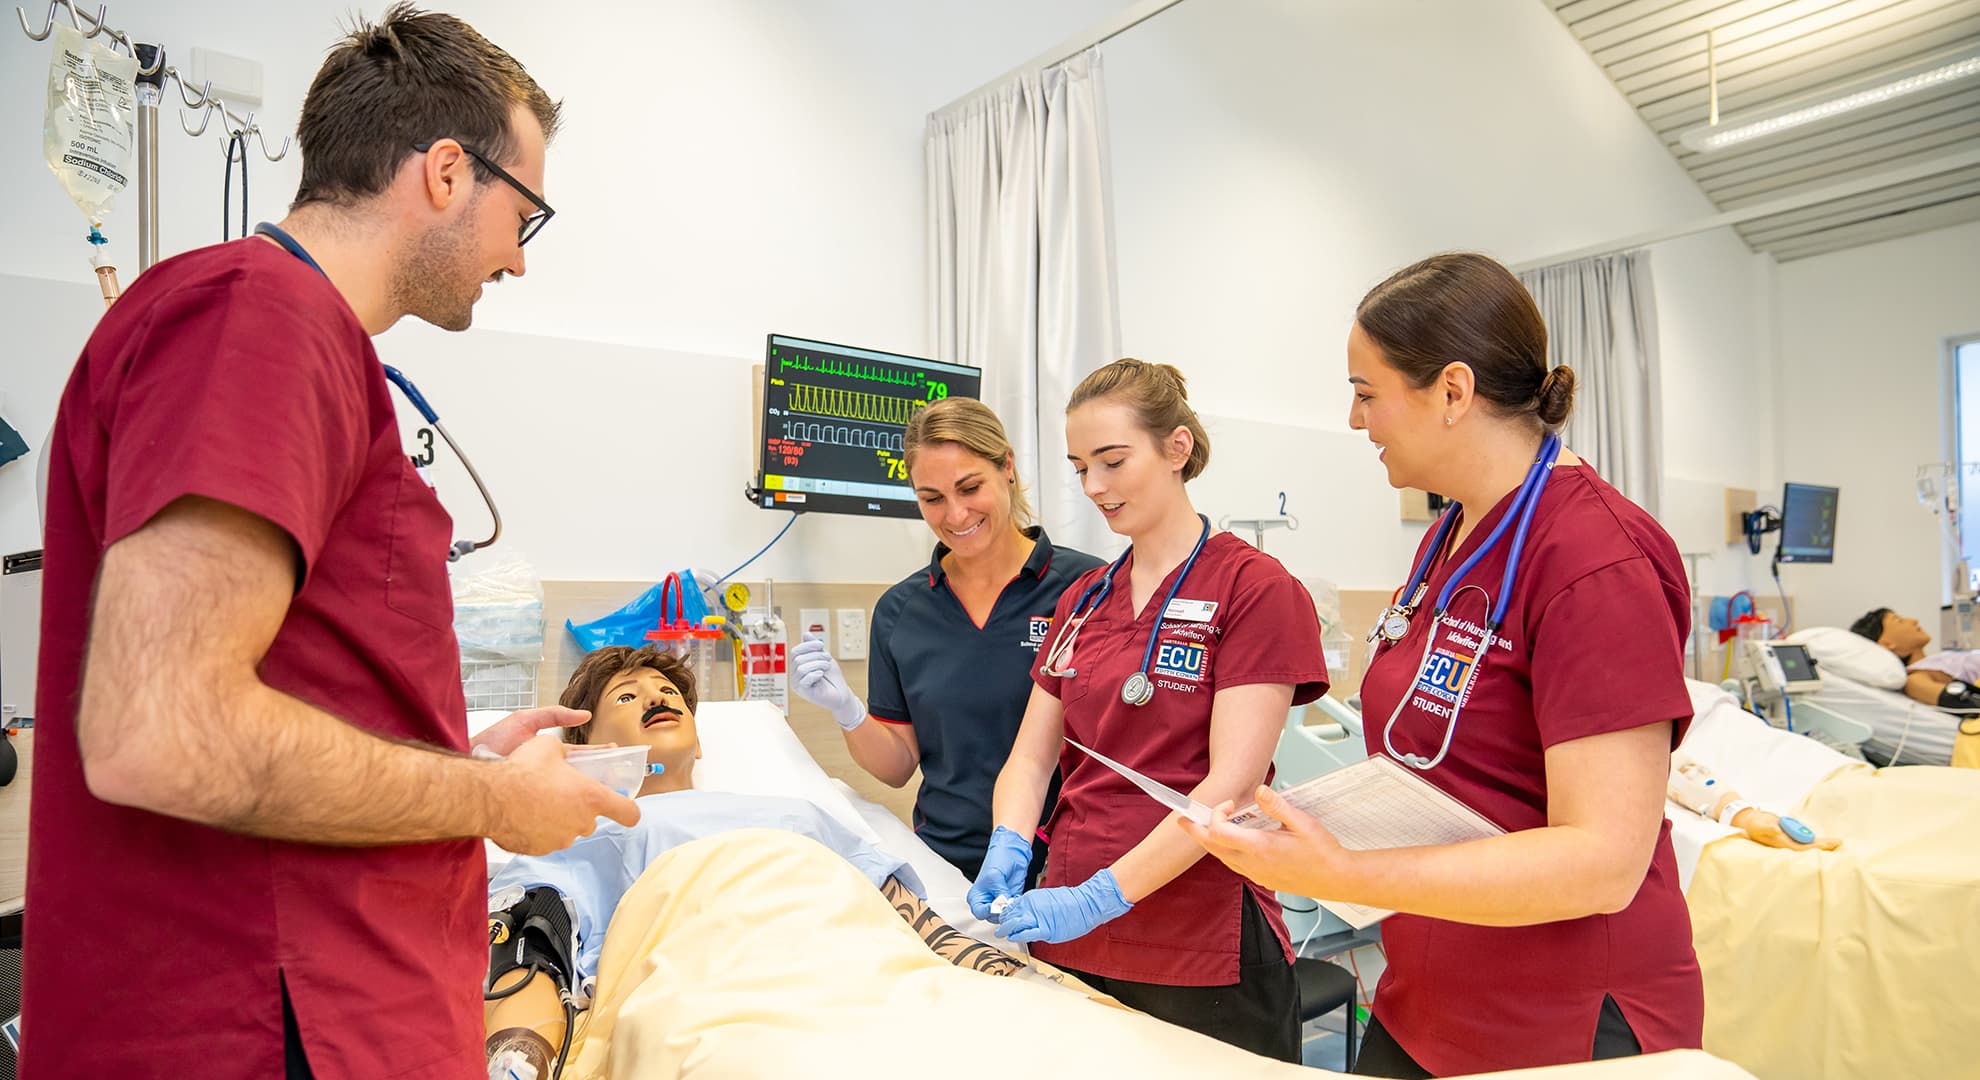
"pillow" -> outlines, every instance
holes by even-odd
[[[1831,627],[1812,627],[1791,634],[1786,640],[1792,644],[1804,645],[1821,668],[1855,682],[1886,690],[1901,690],[1907,681],[1904,663],[1890,650],[1846,629]]]

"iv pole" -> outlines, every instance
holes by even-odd
[[[280,150],[271,153],[252,112],[237,117],[213,91],[208,80],[195,95],[177,69],[167,65],[164,49],[159,45],[134,42],[127,34],[107,25],[107,5],[99,6],[93,17],[76,9],[74,0],[50,0],[44,21],[38,31],[31,26],[24,8],[15,7],[22,32],[33,41],[45,41],[52,33],[58,9],[67,9],[72,26],[87,39],[106,34],[139,62],[135,91],[137,107],[135,156],[138,185],[138,254],[140,274],[158,259],[158,191],[157,114],[167,79],[175,83],[185,110],[196,111],[201,120],[196,128],[181,113],[181,129],[193,137],[204,134],[216,110],[224,117],[220,137],[225,142],[253,135],[267,161],[282,161],[291,146],[289,137],[284,137]]]

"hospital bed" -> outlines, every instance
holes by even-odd
[[[1822,689],[1806,696],[1807,703],[1856,720],[1871,729],[1861,748],[1865,756],[1876,763],[1894,765],[1949,765],[1960,717],[1914,700],[1902,692],[1870,686],[1826,668],[1822,672]],[[1797,698],[1799,708],[1803,699]]]
[[[1961,717],[1913,700],[1903,692],[1906,676],[1904,664],[1888,650],[1844,628],[1816,626],[1795,631],[1784,640],[1806,647],[1819,668],[1821,688],[1812,693],[1793,695],[1797,727],[1805,714],[1818,723],[1826,713],[1864,730],[1860,748],[1865,758],[1878,765],[1944,765],[1952,763]]]
[[[1971,1005],[1980,987],[1980,848],[1971,841],[1980,820],[1980,771],[1935,767],[1874,768],[1817,742],[1770,727],[1716,685],[1687,681],[1696,715],[1681,749],[1753,803],[1799,817],[1823,834],[1843,839],[1837,852],[1768,849],[1672,803],[1666,806],[1705,986],[1705,1048],[1764,1076],[1980,1076],[1980,1012]]]
[[[1015,1039],[1022,1060],[1074,1075],[1298,1080],[1323,1073],[1261,1058],[1180,1028],[1039,981],[993,978],[955,968],[933,956],[861,875],[823,848],[787,834],[750,830],[684,845],[657,860],[621,902],[608,932],[593,1009],[580,1020],[566,1076],[574,1080],[613,1077],[886,1077],[904,1073],[1003,1078],[1024,1066],[1003,1049]],[[930,905],[962,931],[1003,946],[966,908],[967,882],[888,811],[826,776],[773,707],[763,703],[706,703],[696,716],[704,755],[696,767],[696,787],[807,798],[848,827],[911,863],[928,888]],[[1702,1052],[1688,1051],[1610,1062],[1492,1075],[1589,1080],[1744,1077],[1746,1072]]]

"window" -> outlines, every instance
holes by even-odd
[[[1953,457],[1957,464],[1958,499],[1962,514],[1962,548],[1960,555],[1971,569],[1980,570],[1980,338],[1951,342],[1953,372],[1955,381]]]

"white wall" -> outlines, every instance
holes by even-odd
[[[1394,269],[1438,250],[1477,249],[1512,263],[1706,216],[1714,209],[1545,5],[1527,0],[1422,3],[1390,0],[1200,0],[1174,8],[1106,45],[1124,343],[1128,354],[1177,363],[1189,376],[1197,409],[1223,419],[1199,500],[1214,514],[1258,515],[1289,484],[1305,491],[1292,512],[1338,537],[1267,539],[1299,574],[1330,577],[1346,587],[1389,587],[1401,579],[1419,527],[1400,524],[1395,497],[1371,498],[1383,475],[1360,435],[1348,435],[1343,343],[1359,297]],[[1680,479],[1675,532],[1702,533],[1700,504],[1728,483],[1758,488],[1773,484],[1764,264],[1723,231],[1659,246],[1653,253],[1665,371],[1667,469]],[[1701,567],[1701,580],[1714,589],[1752,584],[1747,560],[1726,554]],[[1737,444],[1723,456],[1698,446],[1698,429],[1731,429]],[[1236,461],[1266,472],[1226,482],[1219,470]]]
[[[1781,346],[1780,414],[1783,478],[1841,487],[1836,564],[1784,569],[1789,591],[1804,598],[1798,624],[1845,625],[1873,607],[1888,606],[1920,618],[1936,633],[1941,591],[1940,546],[1934,518],[1915,500],[1916,467],[1942,459],[1945,343],[1950,338],[1980,333],[1980,224],[1970,224],[1780,265]]]
[[[458,0],[443,5],[513,52],[565,107],[566,126],[550,153],[546,194],[559,216],[529,248],[528,277],[492,291],[477,309],[476,329],[451,340],[408,325],[382,336],[379,347],[423,383],[470,454],[491,459],[477,416],[515,418],[517,403],[586,398],[601,404],[593,416],[538,412],[527,428],[547,434],[541,452],[502,476],[485,464],[514,530],[545,529],[536,557],[549,575],[632,577],[647,547],[604,530],[579,539],[559,533],[547,520],[566,509],[552,494],[587,424],[688,424],[723,452],[722,499],[700,511],[712,563],[756,550],[773,520],[740,500],[749,397],[747,367],[770,330],[918,353],[927,340],[922,155],[924,114],[1118,9],[1126,0],[701,0],[584,8],[582,16],[511,0]],[[60,385],[99,307],[82,237],[87,225],[42,164],[39,109],[52,45],[0,30],[0,97],[18,104],[0,116],[0,320],[29,330],[34,347],[0,350],[0,403],[38,446]],[[260,114],[271,132],[292,131],[301,97],[350,6],[325,0],[285,4],[181,0],[111,8],[112,26],[165,41],[179,64],[196,44],[262,61],[267,101]],[[171,108],[161,113],[161,250],[168,255],[217,240],[223,157],[219,140],[185,137]],[[907,565],[850,562],[814,568],[830,580],[891,580],[926,555],[919,524],[801,523],[784,542],[845,535],[837,550],[914,548]],[[250,221],[279,219],[297,184],[297,156],[252,166]],[[0,471],[0,551],[35,546],[33,514],[13,489],[31,460]],[[106,227],[127,284],[136,271],[134,192],[113,209]],[[527,359],[502,383],[475,377],[476,344],[492,331],[511,334],[485,351]],[[658,387],[661,399],[636,416],[602,408],[617,386]],[[575,349],[512,335],[618,343],[639,349]],[[705,453],[689,465],[714,470]]]
[[[1742,544],[1726,544],[1726,488],[1752,490],[1761,503],[1778,503],[1781,487],[1774,405],[1776,376],[1774,301],[1775,264],[1769,256],[1751,253],[1732,230],[1723,229],[1666,242],[1650,249],[1659,318],[1664,477],[1660,519],[1682,552],[1707,555],[1698,562],[1698,584],[1707,594],[1724,595],[1743,589],[1772,589],[1765,556],[1750,555]]]

